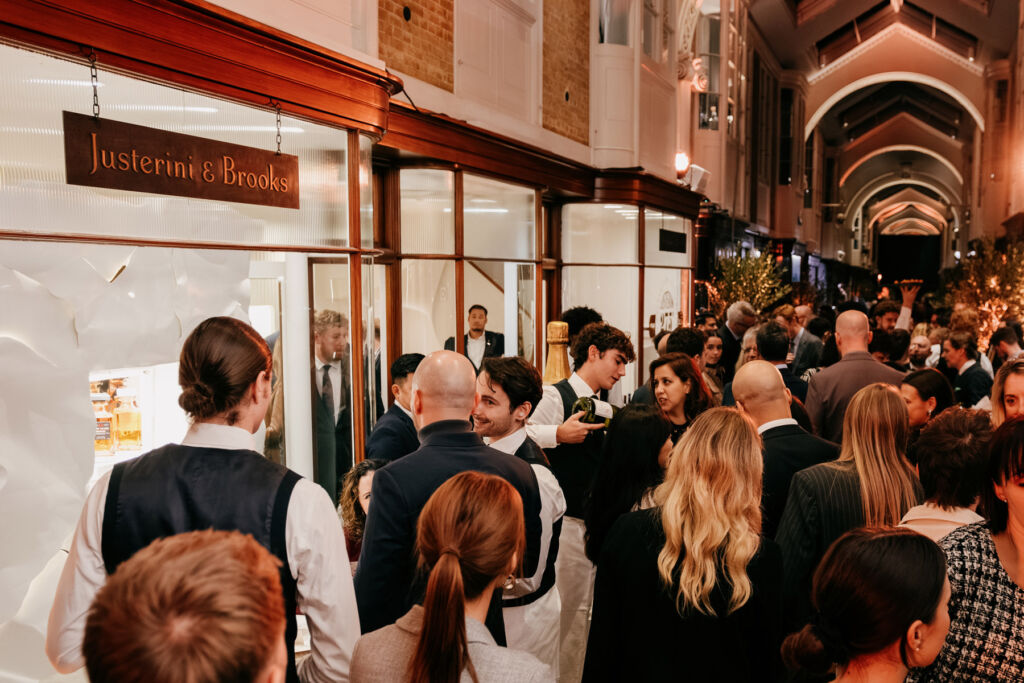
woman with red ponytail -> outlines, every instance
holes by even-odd
[[[394,624],[365,635],[356,643],[351,668],[351,683],[367,683],[405,681],[412,683],[441,683],[554,682],[550,668],[529,654],[497,646],[483,622],[495,589],[514,580],[526,543],[521,497],[512,485],[498,476],[468,471],[452,477],[431,496],[420,515],[417,530],[417,548],[420,566],[429,575],[423,606],[416,605]]]

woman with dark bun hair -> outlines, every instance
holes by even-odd
[[[908,373],[902,380],[900,390],[908,409],[910,428],[918,430],[947,408],[955,404],[953,389],[943,374],[933,368],[926,368]]]
[[[407,682],[412,683],[480,683],[515,682],[553,683],[554,677],[549,667],[529,653],[498,647],[484,623],[493,592],[513,582],[525,549],[525,530],[522,501],[516,488],[499,476],[468,470],[449,479],[432,494],[418,518],[416,545],[420,568],[429,575],[424,599],[395,623],[362,636],[352,656],[351,683]]]
[[[929,665],[942,649],[950,623],[948,608],[950,590],[943,553],[930,539],[904,528],[862,528],[845,533],[832,544],[815,572],[812,599],[815,612],[810,623],[784,640],[781,656],[788,667],[796,672],[820,677],[834,671],[836,682],[869,681],[873,683],[902,683],[911,669]]]
[[[301,662],[304,680],[343,680],[347,676],[350,654],[359,635],[357,611],[344,537],[329,496],[316,484],[267,459],[255,449],[253,436],[265,417],[271,394],[271,353],[262,337],[248,324],[229,317],[214,317],[201,322],[184,342],[179,363],[180,404],[192,421],[182,444],[169,444],[116,466],[99,480],[87,498],[58,587],[49,622],[45,651],[58,671],[71,672],[82,666],[81,643],[86,614],[93,597],[118,565],[157,538],[201,529],[236,530],[251,535],[279,560],[287,621],[285,640],[289,657],[288,682],[299,680],[294,658],[297,608],[306,615],[312,635],[311,654]]]

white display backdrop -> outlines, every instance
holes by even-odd
[[[93,441],[95,425],[89,394],[90,373],[102,369],[160,365],[177,362],[183,340],[201,320],[213,315],[228,315],[245,320],[249,297],[249,252],[133,247],[87,244],[4,241],[0,250],[0,385],[0,607],[0,680],[30,680],[54,677],[43,648],[49,608],[95,464]]]

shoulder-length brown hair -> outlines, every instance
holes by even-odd
[[[655,386],[654,373],[657,368],[668,366],[681,381],[690,381],[691,389],[686,395],[684,401],[684,413],[688,421],[691,421],[713,405],[714,401],[711,393],[704,381],[696,360],[681,351],[664,355],[652,361],[649,367],[650,378],[649,383],[653,397]]]
[[[422,510],[418,521],[417,544],[420,567],[430,571],[425,597],[423,626],[410,667],[410,683],[457,683],[466,668],[474,682],[479,681],[469,657],[465,623],[465,602],[481,596],[495,579],[517,571],[525,546],[525,528],[521,497],[515,488],[502,477],[468,470],[453,477],[436,490]]]

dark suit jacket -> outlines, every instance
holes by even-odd
[[[366,524],[359,564],[354,581],[362,633],[366,633],[393,623],[422,598],[426,577],[417,576],[415,550],[416,524],[424,504],[442,484],[456,474],[470,470],[499,475],[517,487],[523,502],[526,534],[523,576],[536,574],[541,540],[540,495],[536,477],[530,465],[520,458],[489,448],[472,430],[469,421],[447,420],[427,425],[420,430],[421,447],[411,454],[392,462],[375,473],[372,489],[372,500]],[[486,623],[499,644],[505,644],[499,591],[495,591]]]
[[[784,594],[787,632],[798,630],[806,623],[812,612],[810,596],[813,573],[830,544],[848,530],[865,525],[865,521],[860,492],[860,478],[852,461],[818,464],[798,472],[792,478],[788,497],[776,535],[776,540],[782,552],[784,569]],[[923,500],[923,492],[917,483],[918,503]]]
[[[344,404],[336,419],[331,415],[331,411],[318,396],[315,407],[316,429],[315,434],[316,440],[315,481],[326,489],[332,500],[337,504],[338,498],[339,482],[353,465],[352,446],[351,401],[350,389],[347,382],[344,388]]]
[[[993,383],[992,378],[977,362],[957,377],[954,386],[955,399],[963,408],[971,408],[984,397],[990,395]]]
[[[420,445],[419,439],[412,419],[395,403],[379,419],[371,432],[366,444],[365,457],[387,461],[393,461],[418,449]]]
[[[718,331],[719,336],[722,340],[722,353],[718,366],[723,368],[724,374],[723,382],[730,382],[735,374],[735,367],[739,357],[742,345],[742,336],[737,340],[728,328],[726,324],[723,324]]]
[[[751,598],[735,612],[727,615],[727,593],[723,590],[724,580],[711,592],[711,602],[718,616],[713,617],[694,612],[682,618],[674,605],[675,589],[665,590],[656,564],[665,540],[658,508],[624,514],[614,523],[603,545],[597,567],[592,620],[583,676],[584,683],[634,681],[648,683],[684,681],[748,682],[774,682],[780,669],[782,563],[777,545],[766,539],[746,569],[753,585]]]
[[[813,367],[817,367],[820,363],[823,350],[823,344],[822,340],[805,329],[794,352],[794,360],[792,364],[792,372],[797,378],[801,377],[806,370]]]
[[[762,501],[763,514],[762,521],[762,535],[774,539],[786,503],[792,478],[799,471],[811,466],[836,459],[840,451],[839,446],[811,434],[797,425],[783,425],[766,430],[762,435],[764,462]]]
[[[628,403],[633,404],[654,405],[655,401],[650,387],[650,383],[646,382],[634,391]]]
[[[504,353],[504,334],[485,330],[485,346],[483,358],[494,357],[501,357]],[[454,337],[448,337],[444,344],[444,350],[455,351],[455,341]],[[464,335],[464,350],[468,344],[468,333]]]
[[[864,387],[877,382],[883,382],[899,387],[903,374],[877,361],[866,351],[848,352],[839,362],[813,375],[809,384],[805,406],[818,435],[832,442],[841,443],[843,420],[846,408],[855,393]]]

